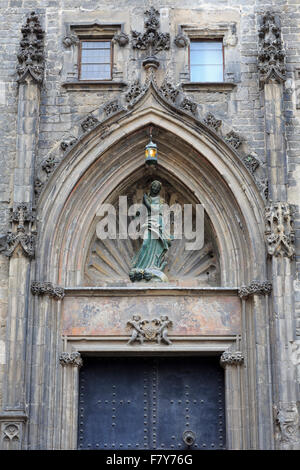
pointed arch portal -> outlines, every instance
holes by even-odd
[[[42,228],[38,242],[34,278],[65,287],[65,298],[57,302],[48,297],[35,297],[32,310],[39,313],[35,321],[36,336],[39,340],[37,361],[44,364],[44,381],[54,386],[38,393],[38,388],[32,387],[32,394],[43,393],[44,402],[58,404],[56,413],[51,406],[40,409],[36,404],[40,397],[32,397],[31,414],[36,417],[36,422],[49,422],[49,428],[44,426],[43,444],[53,448],[77,448],[77,419],[78,395],[74,392],[78,386],[78,364],[57,371],[43,344],[52,344],[51,358],[64,352],[70,354],[79,352],[86,357],[100,355],[165,355],[219,355],[230,348],[234,354],[240,350],[240,342],[244,341],[249,354],[243,368],[237,367],[244,362],[238,359],[229,361],[225,370],[226,404],[226,432],[228,448],[249,448],[258,438],[254,424],[260,410],[250,406],[256,387],[255,325],[252,313],[258,306],[251,303],[246,305],[238,296],[238,287],[255,279],[266,277],[263,216],[264,204],[250,173],[242,164],[236,152],[216,133],[193,116],[175,108],[162,97],[154,84],[150,83],[147,89],[131,109],[118,113],[106,122],[106,132],[103,138],[103,123],[99,123],[88,133],[83,135],[62,160],[47,182],[39,199],[37,211]],[[204,204],[207,244],[210,248],[197,259],[196,268],[191,257],[187,261],[189,277],[183,275],[184,270],[177,269],[170,282],[164,285],[131,282],[125,278],[130,256],[130,247],[118,243],[104,246],[95,239],[96,215],[100,205],[108,202],[115,203],[119,195],[142,194],[152,177],[162,180],[171,195],[184,201]],[[128,344],[131,332],[127,325],[132,316],[140,314],[150,321],[158,315],[167,315],[174,323],[168,332],[173,344],[168,346],[151,342]],[[150,125],[154,130],[159,150],[159,163],[156,170],[146,168],[143,155],[148,139]],[[39,428],[31,425],[28,438],[34,440]],[[33,366],[31,373],[33,382],[41,379]],[[266,397],[259,402],[260,406],[268,402]],[[59,432],[52,432],[57,425]]]

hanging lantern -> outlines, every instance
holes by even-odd
[[[156,144],[152,142],[152,136],[150,133],[150,140],[148,144],[146,145],[145,150],[145,163],[148,165],[157,164],[157,146]]]

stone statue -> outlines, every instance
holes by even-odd
[[[167,263],[165,257],[171,243],[171,238],[166,232],[163,220],[163,209],[164,201],[160,196],[161,184],[158,180],[151,182],[150,193],[143,196],[143,204],[146,206],[148,215],[147,220],[143,227],[145,230],[143,242],[141,248],[132,260],[132,267],[129,276],[132,282],[144,280],[146,281],[155,280],[153,281],[167,282],[169,278],[162,272]]]

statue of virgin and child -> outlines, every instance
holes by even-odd
[[[144,194],[143,199],[143,203],[147,210],[147,218],[145,223],[142,227],[144,230],[143,241],[141,247],[132,260],[132,265],[129,275],[131,282],[143,281],[154,281],[167,282],[169,278],[162,272],[167,264],[166,255],[171,244],[171,237],[166,231],[163,216],[163,211],[164,201],[160,196],[162,184],[156,180],[151,183],[149,194]]]

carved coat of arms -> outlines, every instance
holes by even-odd
[[[168,316],[162,316],[159,318],[155,318],[151,320],[143,319],[138,315],[134,315],[131,320],[126,323],[132,328],[131,337],[128,342],[128,344],[131,344],[138,340],[142,345],[146,341],[151,341],[156,342],[159,344],[162,342],[169,345],[173,343],[170,340],[167,336],[168,332],[168,327],[172,326],[171,320],[169,320]]]

